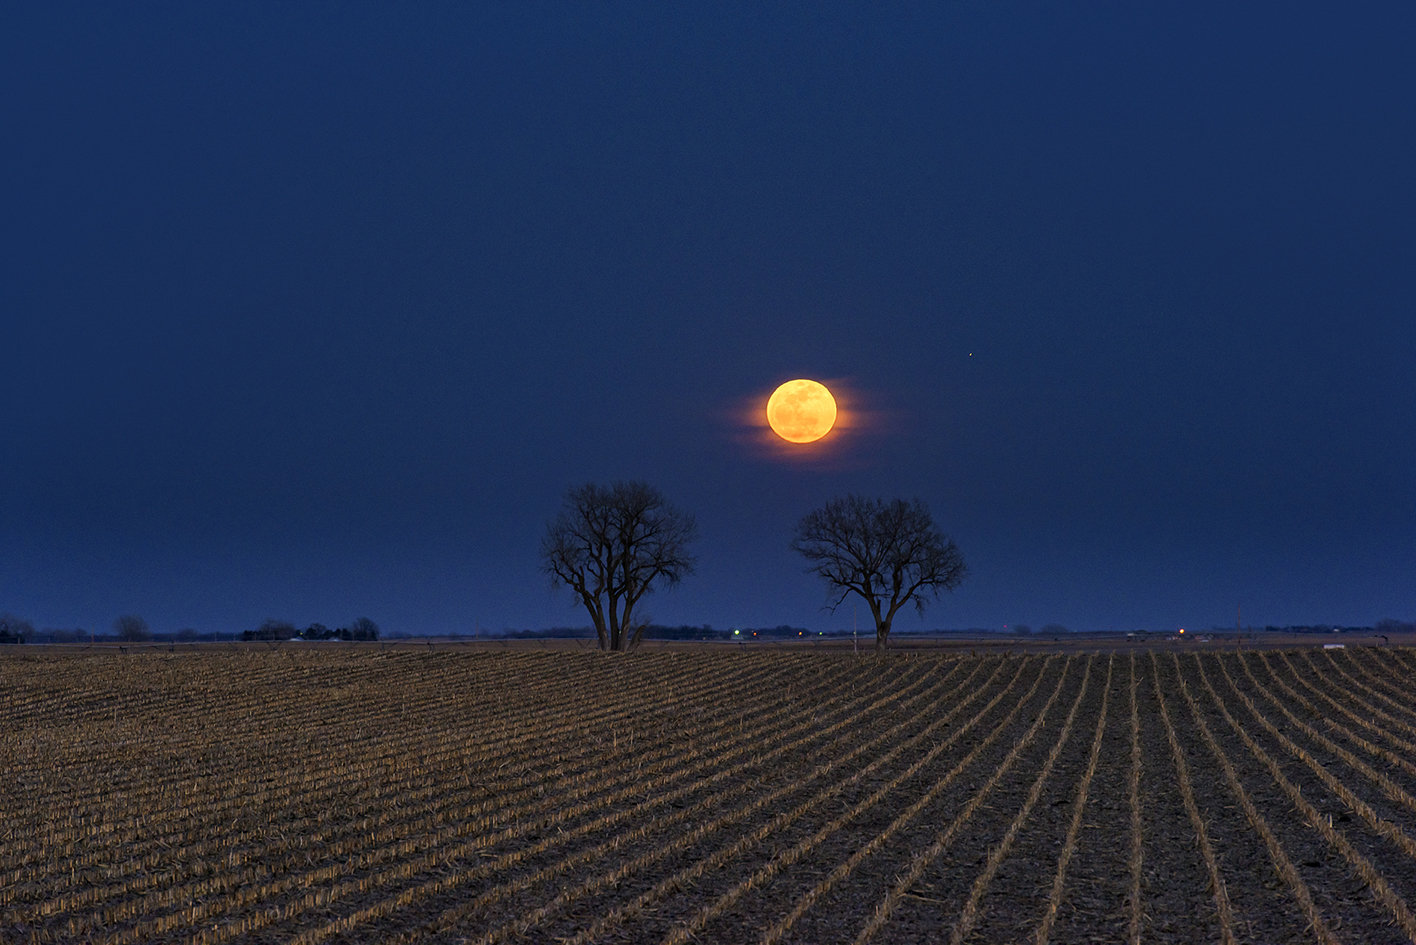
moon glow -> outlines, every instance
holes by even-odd
[[[793,443],[809,443],[821,439],[831,430],[837,420],[837,406],[834,398],[826,387],[818,382],[806,379],[796,379],[785,382],[774,391],[768,401],[766,409],[768,423],[774,432],[783,439]]]

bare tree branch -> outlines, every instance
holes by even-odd
[[[693,517],[670,504],[658,490],[641,481],[619,481],[608,487],[590,484],[568,490],[561,513],[548,526],[542,541],[542,568],[551,578],[553,585],[570,587],[590,615],[603,650],[623,651],[637,644],[647,625],[647,618],[634,612],[640,601],[658,585],[675,586],[694,569],[695,559],[686,552],[697,532]]]
[[[865,601],[876,624],[876,650],[884,650],[896,613],[911,601],[922,615],[931,597],[936,599],[941,591],[955,589],[968,571],[958,547],[935,524],[922,501],[871,499],[853,494],[833,500],[803,517],[796,527],[791,547],[810,562],[807,572],[820,576],[830,586],[828,609],[834,611],[852,592]]]
[[[119,639],[130,642],[150,640],[152,636],[148,623],[143,617],[133,614],[129,614],[118,617],[114,622],[114,630]]]

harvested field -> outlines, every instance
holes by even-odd
[[[829,652],[659,651],[618,658],[576,651],[403,652],[291,646],[275,651],[0,656],[0,692],[8,724],[0,738],[0,937],[7,942],[887,942],[1413,942],[1416,931],[1416,651],[1396,647],[1202,653],[1182,647],[1104,654],[854,656]]]

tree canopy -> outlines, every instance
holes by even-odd
[[[936,526],[926,506],[920,501],[874,499],[853,494],[833,500],[803,517],[797,525],[791,547],[811,563],[807,573],[815,573],[828,583],[832,599],[828,607],[833,611],[852,593],[865,600],[876,625],[876,650],[884,650],[896,613],[911,601],[922,614],[930,598],[959,586],[968,569],[956,544]]]
[[[607,487],[591,483],[569,489],[558,517],[548,523],[541,550],[544,571],[550,575],[554,585],[569,586],[589,613],[602,650],[622,651],[637,646],[648,624],[647,615],[635,608],[659,584],[674,586],[694,570],[695,560],[687,551],[696,534],[694,516],[675,507],[655,488],[641,481],[618,481]]]
[[[127,614],[119,617],[114,621],[114,633],[122,640],[132,642],[144,641],[152,639],[152,634],[147,621],[142,616],[134,614]]]

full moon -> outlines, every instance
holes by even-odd
[[[776,389],[768,400],[766,411],[768,422],[774,432],[785,440],[795,443],[808,443],[820,439],[832,429],[837,417],[837,408],[835,400],[827,388],[819,382],[806,379],[797,379],[785,382]]]

